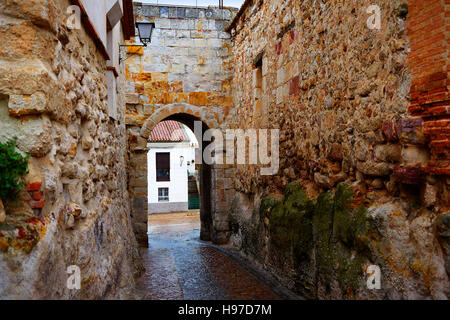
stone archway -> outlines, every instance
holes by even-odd
[[[140,245],[144,246],[148,245],[147,228],[148,215],[147,174],[147,142],[151,132],[159,122],[166,120],[173,120],[183,123],[193,131],[195,121],[202,121],[202,134],[209,129],[221,129],[218,122],[219,116],[207,108],[183,103],[178,103],[162,106],[148,118],[140,130],[139,136],[130,138],[131,149],[130,147],[129,186],[129,191],[131,198],[131,205],[133,225],[136,237]],[[200,164],[201,220],[201,240],[212,241],[216,243],[227,243],[230,233],[228,218],[228,210],[231,200],[226,198],[226,193],[230,194],[231,182],[225,183],[226,170],[225,166]],[[202,143],[203,150],[208,144]]]
[[[184,103],[177,103],[173,104],[170,104],[160,108],[151,115],[147,120],[142,128],[140,133],[141,137],[147,140],[151,132],[156,125],[161,121],[165,120],[178,114],[182,114],[190,116],[195,118],[199,121],[201,121],[209,128],[219,128],[219,125],[217,121],[218,116],[215,113],[204,107],[200,107]],[[190,124],[185,124],[188,126]]]

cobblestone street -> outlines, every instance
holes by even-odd
[[[190,216],[183,214],[166,214],[164,215],[152,215],[149,219],[149,248],[141,251],[144,261],[146,272],[139,285],[140,295],[149,300],[219,300],[223,299],[244,300],[273,300],[278,298],[273,292],[224,253],[213,247],[199,240],[200,220],[198,215]]]

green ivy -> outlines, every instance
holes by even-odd
[[[0,199],[15,199],[18,193],[23,188],[23,177],[28,171],[28,163],[29,155],[23,156],[19,153],[15,151],[16,141],[14,140],[5,143],[0,143]]]

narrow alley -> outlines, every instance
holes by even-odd
[[[183,213],[176,214],[149,215],[149,248],[141,248],[141,253],[143,257],[146,272],[139,284],[139,294],[148,300],[278,300],[277,296],[271,289],[240,266],[230,257],[207,243],[199,241],[200,223],[200,218],[198,214],[191,215]]]
[[[450,0],[361,0],[355,1],[287,0],[0,0],[0,239],[0,300],[145,300],[145,312],[155,313],[154,305],[162,305],[163,315],[177,314],[186,319],[200,319],[199,314],[176,313],[178,305],[220,305],[222,300],[249,300],[247,304],[267,299],[274,312],[285,311],[284,300],[312,300],[314,316],[325,310],[336,316],[335,307],[319,308],[314,300],[450,300]],[[306,312],[300,304],[289,302],[294,314]],[[129,313],[132,308],[119,307]]]

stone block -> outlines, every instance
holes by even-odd
[[[166,30],[161,30],[160,35],[161,38],[166,39],[175,38],[176,36],[176,30],[164,29]]]
[[[3,223],[6,219],[6,212],[2,201],[0,198],[0,223]]]
[[[343,155],[342,144],[338,143],[333,143],[331,146],[331,147],[328,154],[328,159],[336,161],[340,161],[343,159]]]
[[[383,176],[387,176],[391,173],[391,169],[389,164],[384,162],[382,163],[378,163],[371,161],[364,162],[358,161],[357,164],[357,169],[361,172],[366,175],[382,177]]]
[[[225,20],[231,20],[232,16],[231,18],[231,11],[226,9],[221,10],[222,12],[222,19]]]
[[[215,24],[215,28],[214,30],[220,31],[224,31],[226,26],[227,22],[223,21],[217,21],[216,19]]]
[[[170,20],[166,18],[159,18],[155,19],[155,28],[162,29],[171,29],[171,20]]]
[[[228,231],[218,231],[214,233],[213,234],[212,240],[214,244],[221,245],[226,244],[229,242],[230,236],[230,232]]]
[[[160,7],[160,17],[163,18],[169,18],[169,8],[167,7]]]
[[[177,8],[177,17],[180,19],[184,19],[186,16],[186,8]]]
[[[224,14],[222,9],[217,8],[213,8],[215,9],[211,9],[213,13],[213,14],[212,18],[215,19],[223,19]]]
[[[233,182],[232,178],[224,178],[223,181],[223,186],[225,190],[229,190],[233,188]]]
[[[165,39],[164,42],[165,46],[169,47],[173,47],[177,48],[182,47],[186,48],[190,47],[194,45],[195,47],[195,41],[202,40],[200,39],[195,39],[191,40],[190,38],[180,38],[176,39]]]
[[[329,177],[318,172],[317,171],[314,175],[314,181],[320,186],[327,189],[332,187],[333,186],[333,182],[332,181]]]
[[[396,163],[400,161],[401,159],[402,148],[401,145],[395,144],[391,144],[387,145],[379,145],[375,146],[374,151],[374,155],[376,159],[383,162],[387,162]]]
[[[157,6],[143,6],[143,11],[142,11],[144,16],[149,17],[159,17],[160,15],[160,8]]]
[[[86,151],[91,149],[93,145],[94,141],[89,135],[84,135],[82,138],[82,149]]]
[[[197,19],[192,19],[190,20],[189,21],[189,28],[192,30],[196,30],[205,32],[208,30],[216,30],[209,27],[211,21],[207,20]]]
[[[206,9],[204,13],[205,17],[205,18],[210,19],[212,19],[214,15],[214,11],[211,9],[207,9],[207,11]]]
[[[230,231],[230,225],[229,221],[218,221],[214,223],[214,229],[217,231]]]
[[[429,152],[427,148],[425,147],[420,146],[416,145],[404,145],[401,151],[401,157],[402,161],[404,164],[413,165],[423,163],[427,163],[430,158]]]
[[[422,193],[422,201],[425,207],[430,207],[434,206],[437,202],[438,198],[438,190],[437,186],[427,183],[426,183]]]
[[[394,121],[390,120],[385,122],[384,122],[382,126],[382,131],[385,137],[388,142],[397,142],[399,138],[398,135],[398,127]]]
[[[205,33],[201,31],[195,30],[191,30],[190,33],[190,38],[197,39],[201,39],[206,38]]]
[[[71,229],[74,227],[75,223],[75,217],[71,214],[70,210],[66,209],[64,213],[63,220],[63,224],[65,229]]]
[[[219,33],[218,31],[218,38],[221,39],[230,39],[231,37],[231,35],[227,32],[220,31]]]
[[[281,86],[276,89],[276,102],[277,104],[281,104],[282,103],[284,98],[283,91],[283,86],[282,88]]]
[[[186,13],[185,11],[186,18],[192,19],[196,19],[199,18],[199,10],[195,8],[186,8]]]
[[[148,218],[148,203],[146,195],[145,197],[141,197],[132,199],[133,216],[134,220],[134,221],[141,222],[146,222]]]
[[[213,31],[217,31],[216,26],[215,20],[207,20],[208,21],[205,21],[203,26],[204,28],[202,29]]]
[[[222,197],[218,199],[216,199],[214,206],[216,213],[217,211],[228,212],[230,209],[230,207],[226,200],[225,202],[224,196],[220,196]]]
[[[373,180],[371,184],[375,189],[382,189],[384,187],[384,183],[382,179],[378,178],[377,178]]]
[[[17,145],[20,150],[39,158],[44,156],[52,149],[51,124],[49,119],[43,116],[39,117],[30,117],[19,119],[14,118],[9,115],[7,108],[3,108],[0,100],[0,130],[3,139],[14,139],[17,141]]]
[[[79,218],[83,217],[83,210],[81,206],[79,204],[75,203],[71,203],[69,206],[69,208],[71,212],[74,217],[75,218]]]
[[[132,178],[130,179],[129,183],[130,187],[147,187],[147,178],[145,175],[144,177]]]
[[[406,119],[401,119],[398,123],[398,130],[400,141],[407,144],[425,144],[427,140],[423,133],[422,118],[408,118]]]
[[[169,7],[168,10],[168,17],[171,18],[177,18],[178,16],[178,8],[174,7]]]
[[[278,70],[277,71],[277,84],[278,86],[282,85],[285,81],[286,80],[285,77],[285,68],[283,67]]]
[[[149,246],[148,245],[148,234],[147,236],[148,228],[147,223],[143,223],[135,222],[133,220],[133,229],[135,233],[136,239],[139,245],[145,247]]]
[[[190,24],[189,20],[170,20],[170,29],[175,30],[189,30],[190,28]]]
[[[176,30],[176,34],[175,37],[178,38],[190,38],[191,36],[191,31],[187,30]]]
[[[47,103],[48,105],[48,100],[45,94],[41,92],[30,95],[12,95],[9,97],[8,110],[10,115],[18,117],[28,115],[36,115],[44,113],[48,110]]]
[[[168,66],[164,64],[145,64],[144,67],[144,72],[151,73],[163,73],[167,72],[168,68]]]

